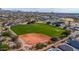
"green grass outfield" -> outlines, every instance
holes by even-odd
[[[14,26],[13,27],[12,25],[10,29],[16,33],[18,35],[29,33],[39,33],[46,34],[50,36],[60,36],[62,32],[66,31],[58,27],[53,26],[46,24],[29,24],[23,25],[19,24]]]

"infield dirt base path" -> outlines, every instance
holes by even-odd
[[[31,33],[27,34],[19,35],[19,38],[23,40],[26,44],[31,45],[33,45],[39,43],[45,43],[50,41],[51,37],[47,35],[38,33]]]

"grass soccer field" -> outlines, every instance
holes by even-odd
[[[58,27],[53,26],[46,24],[39,24],[35,23],[37,24],[25,24],[27,25],[20,24],[13,26],[12,25],[10,29],[16,33],[18,35],[29,33],[40,33],[45,34],[51,36],[60,36],[62,32],[66,31]]]

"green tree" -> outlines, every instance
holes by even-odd
[[[2,36],[9,36],[12,35],[8,32],[4,32],[3,31]]]
[[[4,44],[0,43],[0,51],[5,51],[9,49],[9,46],[6,44]]]
[[[69,34],[70,36],[71,31],[69,30],[64,31],[61,35],[64,35],[66,38]]]

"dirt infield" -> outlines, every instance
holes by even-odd
[[[25,43],[29,45],[33,45],[39,43],[45,43],[50,41],[51,37],[47,35],[38,33],[31,33],[27,34],[19,35],[18,38],[19,38],[25,42]]]

